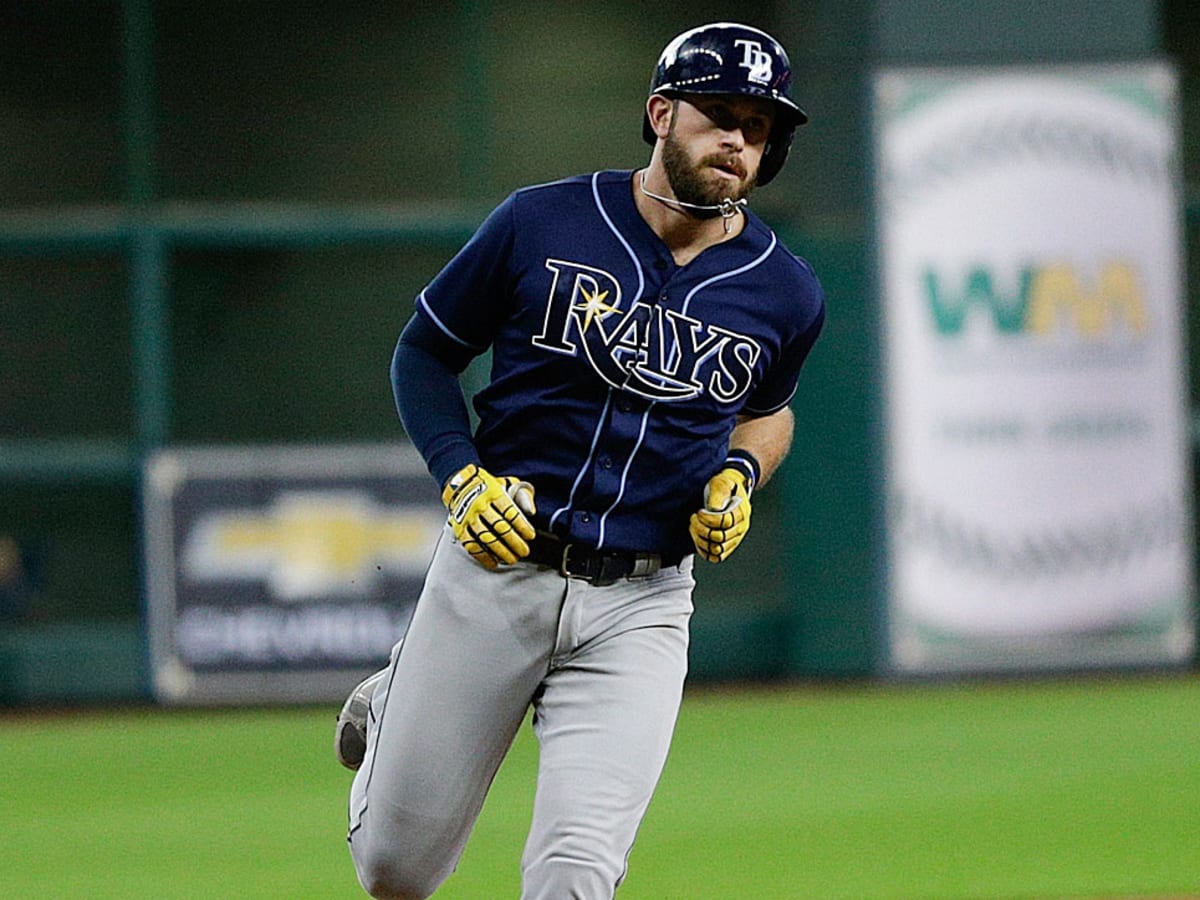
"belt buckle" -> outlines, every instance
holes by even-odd
[[[559,573],[561,577],[568,578],[573,577],[568,570],[568,560],[570,552],[573,546],[571,543],[564,544],[559,567]]]
[[[565,578],[572,578],[585,581],[595,587],[605,587],[616,583],[620,576],[614,576],[611,572],[609,559],[605,556],[600,556],[598,570],[592,572],[593,566],[584,566],[584,572],[573,572],[569,570],[569,560],[574,544],[565,544],[559,569],[559,574]]]

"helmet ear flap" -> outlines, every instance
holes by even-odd
[[[764,186],[769,183],[782,168],[787,159],[794,136],[794,127],[776,129],[771,135],[765,148],[760,162],[758,176],[756,182],[758,186]]]
[[[652,127],[648,113],[644,113],[642,133],[644,142],[652,145],[656,142],[657,136]]]

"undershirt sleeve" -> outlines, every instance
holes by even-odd
[[[473,352],[449,339],[419,311],[410,320],[400,336],[391,362],[391,381],[397,411],[405,429],[440,488],[457,472],[468,464],[481,462],[472,440],[469,415],[458,377],[474,356]]]

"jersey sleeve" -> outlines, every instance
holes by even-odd
[[[515,238],[514,215],[514,196],[510,196],[487,217],[472,237],[417,297],[417,310],[447,338],[474,356],[487,349],[510,308],[509,291],[512,253]]]
[[[392,360],[391,379],[397,411],[408,435],[426,462],[428,468],[440,488],[456,472],[469,463],[479,463],[479,455],[472,442],[470,420],[458,377],[463,368],[457,360],[465,357],[461,350],[419,315],[414,314],[399,338]]]
[[[800,294],[802,300],[800,306],[804,314],[795,332],[782,344],[779,358],[766,373],[763,380],[746,400],[742,413],[751,416],[764,416],[780,410],[789,403],[797,388],[800,371],[821,331],[825,320],[825,303],[823,291],[814,274],[806,267],[810,280],[805,291]]]

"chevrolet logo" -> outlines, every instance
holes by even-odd
[[[362,491],[283,492],[266,510],[237,509],[214,512],[199,518],[184,541],[183,568],[186,576],[196,581],[265,580],[276,598],[293,601],[368,595],[383,574],[421,578],[444,522],[444,513],[434,506],[382,507]]]

